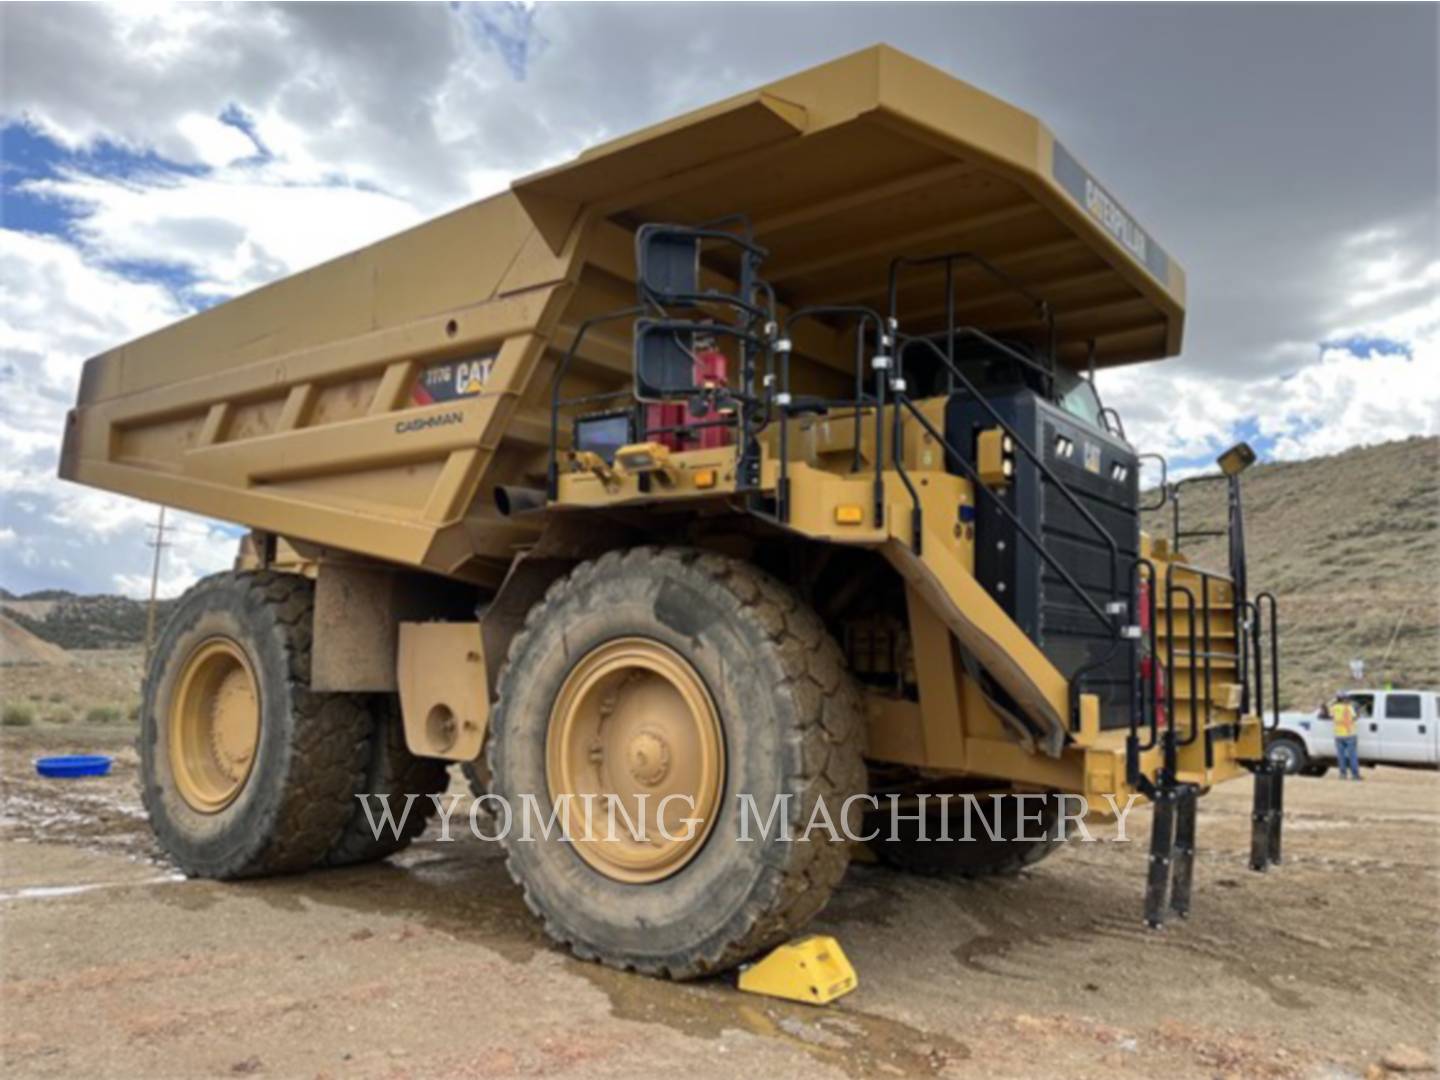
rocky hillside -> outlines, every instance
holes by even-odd
[[[17,625],[36,637],[66,649],[115,649],[143,644],[147,614],[147,603],[120,596],[79,596],[64,591],[46,590],[17,597],[7,593],[0,599],[0,610]],[[162,626],[174,602],[161,600],[157,606],[157,627]]]
[[[1281,626],[1282,706],[1304,709],[1351,680],[1349,661],[1365,660],[1365,684],[1440,689],[1440,437],[1395,442],[1308,461],[1255,466],[1244,475],[1245,518],[1251,590],[1270,590],[1279,597]],[[1181,497],[1184,530],[1223,528],[1226,519],[1223,483],[1188,484]],[[1224,539],[1191,541],[1186,550],[1196,564],[1223,570],[1227,564]],[[1148,517],[1145,527],[1156,537],[1171,535],[1171,509]]]
[[[71,658],[65,650],[53,643],[43,640],[19,625],[8,616],[0,613],[0,666],[29,664],[38,665],[68,664]]]

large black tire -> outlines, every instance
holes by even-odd
[[[361,695],[372,720],[369,760],[364,777],[354,793],[351,818],[322,861],[323,865],[335,867],[380,860],[404,849],[421,834],[439,810],[432,796],[444,793],[450,780],[446,761],[412,755],[406,744],[398,700],[394,694]],[[397,830],[382,828],[378,837],[371,824],[371,815],[380,822],[381,808],[377,799],[370,799],[371,813],[367,814],[359,796],[388,796],[394,820],[400,825]]]
[[[866,833],[879,829],[880,835],[866,843],[882,862],[901,871],[928,876],[969,879],[1016,875],[1058,851],[1066,842],[1054,831],[1060,805],[1052,798],[1046,801],[1043,815],[1033,803],[1025,805],[1008,795],[1003,798],[997,815],[988,797],[980,797],[978,809],[973,811],[969,840],[964,839],[963,805],[957,797],[950,804],[949,840],[935,839],[942,834],[938,813],[933,813],[926,825],[926,840],[920,840],[919,823],[901,817],[892,840],[889,835],[891,822],[888,808],[882,800],[882,809],[866,818]],[[1027,817],[1022,840],[1021,809]],[[990,827],[988,832],[978,815],[983,814]],[[1028,839],[1044,832],[1044,839]]]
[[[553,809],[547,785],[546,742],[555,697],[575,664],[604,642],[637,637],[661,643],[685,659],[702,678],[720,716],[725,750],[724,787],[711,830],[698,852],[670,876],[642,885],[625,883],[596,870],[563,840],[506,841],[507,867],[549,934],[581,956],[617,967],[684,979],[724,970],[786,939],[822,908],[847,867],[849,845],[816,835],[809,842],[779,842],[779,821],[765,840],[750,817],[750,843],[739,841],[742,805],[737,793],[749,792],[764,816],[777,796],[788,795],[786,823],[798,836],[821,799],[838,827],[845,798],[866,788],[861,699],[841,654],[816,615],[791,590],[741,560],[686,549],[647,547],[612,553],[582,565],[548,591],[513,642],[501,679],[488,744],[492,791],[518,810],[522,795],[532,795],[546,815]]]
[[[313,588],[309,580],[293,574],[234,572],[206,578],[183,596],[157,642],[144,685],[140,740],[142,797],[159,844],[180,869],[190,876],[227,879],[301,871],[314,865],[331,847],[349,819],[366,761],[371,720],[352,695],[313,693],[309,688]],[[258,704],[258,738],[245,782],[229,804],[213,812],[197,811],[178,790],[170,753],[169,707],[186,663],[202,646],[219,641],[239,650],[253,673]]]

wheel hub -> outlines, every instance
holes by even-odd
[[[232,803],[248,780],[259,744],[260,706],[258,687],[250,662],[237,642],[223,638],[211,638],[196,648],[184,663],[168,708],[168,740],[171,769],[179,795],[190,807],[203,813],[215,813]]]
[[[614,879],[632,883],[652,882],[675,873],[699,852],[717,815],[724,775],[724,746],[718,710],[694,667],[672,649],[649,639],[623,638],[596,647],[575,665],[554,700],[547,736],[547,779],[552,801],[567,800],[564,815],[575,852],[593,868]]]
[[[647,729],[631,740],[627,753],[627,761],[631,775],[637,783],[649,788],[654,788],[664,780],[670,769],[670,753],[668,745],[663,736]]]

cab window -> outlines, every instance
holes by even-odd
[[[1356,712],[1357,719],[1369,719],[1375,717],[1375,702],[1373,694],[1351,694],[1349,699]]]
[[[1086,378],[1068,368],[1058,367],[1055,378],[1055,390],[1060,407],[1066,412],[1097,430],[1105,430],[1101,403],[1093,385]]]
[[[1386,719],[1417,720],[1421,718],[1421,699],[1419,694],[1391,693],[1386,696]]]

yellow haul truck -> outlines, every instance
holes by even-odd
[[[416,835],[455,761],[518,814],[525,799],[570,830],[505,839],[509,869],[549,932],[584,957],[681,978],[727,968],[786,938],[827,902],[853,847],[808,830],[819,814],[857,833],[899,806],[872,846],[893,865],[956,875],[1013,872],[1056,848],[1056,796],[1146,796],[1157,804],[1144,915],[1152,925],[1188,907],[1197,793],[1254,772],[1256,868],[1278,860],[1280,775],[1266,767],[1259,716],[1274,658],[1274,600],[1246,594],[1237,475],[1252,455],[1243,445],[1221,460],[1232,492],[1230,573],[1206,573],[1139,529],[1141,460],[1092,384],[1095,369],[1174,356],[1181,349],[1185,284],[1182,268],[1037,119],[892,49],[877,46],[592,149],[501,194],[229,302],[88,361],[65,435],[61,477],[249,526],[235,571],[204,580],[184,596],[157,644],[145,683],[141,740],[144,799],[161,844],[187,874],[233,879],[385,857]],[[965,795],[1049,795],[1038,834],[1007,810],[967,842],[935,842]],[[359,796],[420,796],[400,830],[374,833]],[[623,805],[620,832],[580,827],[596,799]]]

